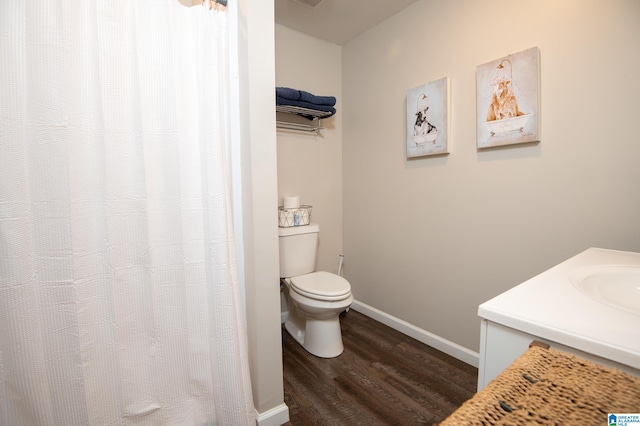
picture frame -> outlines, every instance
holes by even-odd
[[[449,77],[442,78],[408,90],[406,96],[406,155],[407,159],[426,156],[445,155],[450,154],[449,131],[449,98],[450,86]]]
[[[476,89],[477,111],[477,148],[481,149],[505,145],[540,142],[540,56],[538,47],[533,47],[517,53],[509,55],[478,66],[476,75],[477,81]]]

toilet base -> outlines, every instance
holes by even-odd
[[[321,358],[333,358],[339,356],[344,350],[340,326],[339,317],[336,313],[335,318],[317,320],[309,317],[302,319],[305,325],[301,325],[299,321],[292,320],[291,314],[289,320],[285,322],[285,329],[305,350],[314,355]]]

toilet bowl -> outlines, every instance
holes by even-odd
[[[323,271],[315,271],[319,227],[316,223],[297,227],[280,228],[279,237],[280,245],[280,274],[288,310],[284,324],[286,331],[311,354],[324,358],[336,357],[342,353],[344,348],[338,316],[352,304],[353,298],[349,282],[341,276]]]
[[[285,328],[290,335],[311,354],[324,358],[332,358],[341,354],[344,350],[339,319],[339,315],[351,305],[353,298],[348,281],[337,275],[327,272],[320,271],[285,279],[286,289],[289,302],[289,316],[285,324]]]

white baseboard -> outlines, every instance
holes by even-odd
[[[479,353],[470,350],[464,347],[413,325],[409,323],[356,300],[351,304],[351,308],[392,328],[406,335],[415,339],[451,356],[477,368],[479,365]]]
[[[289,412],[289,407],[284,403],[280,405],[263,413],[258,413],[256,410],[256,424],[259,426],[279,426],[290,421]]]

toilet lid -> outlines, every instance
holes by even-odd
[[[306,295],[312,298],[327,300],[340,300],[345,298],[349,295],[351,290],[349,282],[345,279],[335,274],[323,271],[319,271],[290,278],[291,284],[294,290],[302,295]]]

